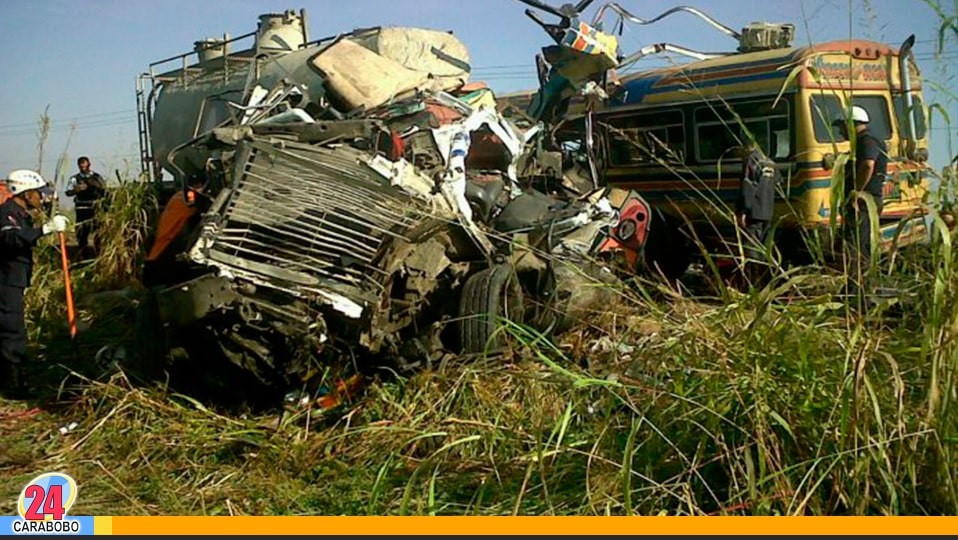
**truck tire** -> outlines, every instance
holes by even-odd
[[[517,323],[523,323],[525,314],[523,292],[515,272],[509,264],[499,264],[476,273],[469,277],[463,287],[459,307],[459,319],[460,337],[462,352],[468,354],[491,352],[502,352],[508,345],[508,332],[503,327],[502,318]]]
[[[667,282],[671,283],[683,276],[691,264],[692,260],[692,247],[683,231],[679,220],[653,211],[653,221],[650,227],[649,238],[644,250],[644,263],[648,272],[657,277],[663,277]]]
[[[132,366],[128,366],[134,376],[145,381],[162,380],[166,364],[169,346],[165,330],[162,326],[155,291],[148,288],[138,303],[135,315],[135,352]]]

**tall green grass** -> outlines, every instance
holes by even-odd
[[[742,514],[954,514],[958,509],[954,485],[956,430],[954,377],[958,369],[955,261],[950,236],[941,228],[935,243],[900,255],[895,273],[908,306],[894,319],[858,315],[833,298],[842,290],[840,276],[825,277],[815,268],[795,268],[748,292],[729,291],[728,301],[663,296],[658,284],[640,280],[617,289],[619,301],[553,342],[512,324],[516,347],[507,355],[469,363],[454,360],[408,378],[374,378],[364,396],[335,411],[301,411],[295,414],[225,414],[164,387],[136,387],[118,367],[91,361],[99,345],[128,341],[129,320],[123,307],[89,313],[97,335],[81,336],[78,355],[65,356],[64,325],[54,325],[61,302],[54,271],[40,272],[42,296],[31,296],[31,321],[46,321],[31,337],[50,346],[40,352],[53,380],[64,382],[60,402],[32,420],[6,426],[5,490],[1,502],[32,474],[54,464],[76,476],[88,495],[77,502],[77,512],[124,514]],[[59,436],[56,426],[78,421],[76,432]]]
[[[509,355],[468,363],[454,360],[408,378],[373,378],[365,394],[341,409],[290,414],[226,414],[163,388],[135,387],[115,368],[99,373],[99,380],[69,379],[79,388],[67,407],[17,427],[18,439],[31,442],[14,453],[23,464],[8,470],[11,491],[39,468],[55,463],[77,477],[86,491],[76,511],[145,514],[694,514],[954,514],[958,509],[954,487],[955,455],[954,375],[958,369],[955,311],[942,308],[956,300],[956,280],[935,281],[953,268],[953,255],[932,249],[902,263],[914,276],[902,286],[921,290],[898,321],[874,318],[862,323],[832,299],[841,283],[798,270],[728,304],[676,298],[667,303],[646,300],[624,288],[618,308],[589,316],[591,322],[551,343],[523,327],[511,326],[518,344]],[[54,427],[68,421],[80,422],[75,433],[59,436]],[[924,285],[937,282],[937,293]]]
[[[99,244],[99,251],[94,268],[98,286],[105,288],[117,288],[138,280],[153,220],[160,210],[155,187],[148,183],[125,180],[109,192],[108,196],[99,202],[97,233],[100,237]]]

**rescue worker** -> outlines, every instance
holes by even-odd
[[[849,281],[849,295],[857,297],[866,291],[864,285],[872,263],[871,256],[871,221],[868,211],[867,203],[859,197],[860,192],[870,195],[874,200],[878,217],[883,209],[883,188],[886,177],[888,160],[887,149],[883,141],[873,135],[868,128],[870,120],[867,111],[859,106],[852,106],[851,111],[851,121],[855,129],[854,140],[850,138],[848,118],[842,117],[836,118],[832,123],[838,126],[844,138],[852,141],[851,156],[855,159],[846,163],[844,189],[846,201],[843,217],[843,236],[853,275]],[[866,298],[859,298],[866,306],[869,302]]]
[[[6,181],[7,188],[12,196],[0,206],[0,373],[0,384],[4,393],[9,397],[19,398],[27,395],[27,386],[21,369],[26,356],[27,335],[25,325],[24,294],[31,282],[33,266],[33,247],[41,236],[66,230],[69,223],[67,217],[57,214],[40,228],[35,227],[28,211],[39,209],[42,204],[41,190],[47,185],[39,173],[29,170],[15,170],[10,173]]]
[[[144,263],[142,281],[145,286],[151,287],[166,283],[173,283],[188,280],[188,271],[175,257],[186,248],[185,241],[198,223],[202,213],[208,205],[208,199],[203,195],[207,184],[207,176],[203,173],[196,173],[190,177],[184,190],[178,191],[171,196],[160,215],[153,241]]]
[[[77,161],[79,172],[70,178],[66,187],[65,195],[73,197],[76,216],[76,233],[80,258],[96,256],[98,251],[97,247],[99,243],[96,236],[96,203],[106,194],[106,187],[103,178],[97,173],[91,170],[91,164],[89,158],[82,155]],[[89,244],[89,235],[94,233],[94,246],[91,250]]]
[[[746,264],[754,269],[756,262],[760,263],[769,261],[765,247],[773,216],[774,206],[775,188],[781,181],[781,174],[776,167],[774,162],[766,156],[758,146],[754,144],[740,148],[743,165],[739,196],[737,200],[737,222],[744,232],[743,250],[747,259]],[[754,277],[758,277],[755,272],[750,272]]]

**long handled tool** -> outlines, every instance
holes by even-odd
[[[68,320],[70,328],[71,339],[75,339],[77,332],[76,316],[75,312],[72,287],[69,270],[69,262],[68,258],[65,234],[64,232],[58,232],[60,247],[62,264],[64,276],[66,297]]]

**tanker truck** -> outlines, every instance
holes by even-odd
[[[599,189],[572,145],[555,139],[556,130],[541,122],[522,128],[498,114],[493,91],[471,80],[468,48],[450,32],[413,27],[375,27],[310,41],[305,10],[261,15],[254,33],[197,40],[192,51],[155,62],[137,80],[142,176],[166,191],[180,190],[201,216],[194,226],[185,228],[173,258],[188,273],[171,272],[150,290],[137,311],[141,364],[161,371],[174,362],[201,363],[218,354],[267,385],[309,384],[333,358],[390,359],[419,366],[447,353],[477,355],[506,349],[510,323],[550,333],[570,324],[570,314],[583,314],[589,305],[609,305],[600,288],[583,288],[582,279],[609,280],[613,272],[596,258],[634,262],[647,233],[645,201],[629,191]],[[204,179],[201,191],[188,188],[195,177]]]

